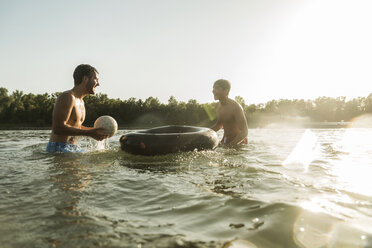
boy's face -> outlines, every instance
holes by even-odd
[[[224,89],[220,86],[215,84],[213,87],[213,91],[212,92],[214,96],[215,101],[216,100],[220,100],[222,98],[227,96],[226,90]]]
[[[98,74],[95,72],[93,76],[91,77],[87,83],[86,87],[90,95],[91,94],[95,94],[96,88],[96,87],[100,85],[99,83]]]

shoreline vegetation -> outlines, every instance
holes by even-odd
[[[349,127],[358,118],[372,115],[372,93],[367,97],[359,97],[346,101],[346,97],[319,97],[314,100],[295,99],[291,100],[285,99],[275,100],[259,104],[246,104],[244,99],[238,96],[234,99],[242,105],[247,118],[249,128],[281,128],[285,127],[312,128],[339,128]],[[171,96],[166,104],[162,103],[155,97],[150,97],[145,100],[133,98],[123,100],[110,98],[105,94],[100,93],[93,96],[84,97],[87,116],[84,125],[91,126],[98,117],[104,115],[109,115],[116,119],[120,129],[148,128],[163,125],[176,125],[211,126],[215,121],[215,103],[198,103],[194,98],[187,102],[177,101],[175,97]],[[25,94],[21,91],[17,90],[9,94],[6,88],[0,87],[0,130],[51,129],[53,107],[56,99],[60,93],[46,94]],[[364,118],[364,122],[368,127],[372,127],[372,118]]]

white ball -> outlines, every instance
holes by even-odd
[[[94,126],[95,128],[100,127],[104,128],[108,136],[111,137],[117,132],[118,126],[116,121],[113,117],[106,115],[98,118],[97,119],[94,124]]]

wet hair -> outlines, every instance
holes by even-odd
[[[75,85],[79,85],[82,81],[84,76],[86,76],[89,78],[90,78],[95,74],[93,73],[98,73],[97,68],[96,70],[93,66],[86,64],[79,64],[75,69],[73,74],[74,82]]]
[[[214,86],[218,86],[225,90],[226,90],[230,91],[231,87],[231,83],[227,80],[223,79],[221,79],[217,80],[214,84]]]

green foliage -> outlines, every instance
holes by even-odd
[[[235,102],[236,100],[244,109],[245,105],[245,99],[244,101],[243,97],[239,96],[236,96],[235,98]]]
[[[51,125],[51,117],[56,97],[52,95],[47,94],[43,94],[35,95],[30,93],[25,95],[22,91],[15,90],[11,95],[8,95],[8,91],[4,88],[0,88],[0,123],[8,125],[16,124],[26,124],[32,126],[42,126]]]
[[[104,115],[109,115],[115,118],[120,126],[147,126],[170,125],[174,124],[183,125],[212,126],[216,118],[215,107],[215,103],[211,103],[199,104],[196,100],[192,99],[187,102],[177,101],[174,95],[170,97],[167,104],[161,103],[157,97],[150,97],[145,100],[130,98],[125,100],[115,99],[111,99],[105,94],[98,94],[93,96],[91,95],[84,98],[86,109],[86,120],[84,124],[88,126],[92,126],[97,117]],[[308,100],[296,99],[292,100],[284,99],[270,101],[265,104],[254,104],[246,105],[245,100],[239,96],[234,99],[241,104],[245,112],[250,127],[262,126],[273,121],[274,119],[279,120],[294,118],[306,118],[310,121],[322,122],[325,121],[348,121],[360,115],[367,113],[372,113],[372,94],[367,97],[360,97],[347,101],[345,97],[329,98],[331,97],[320,97],[314,100]],[[21,91],[16,90],[10,96],[7,89],[0,87],[0,125],[10,127],[14,125],[50,127],[51,125],[53,107],[56,100],[60,93],[48,94],[25,94]]]

